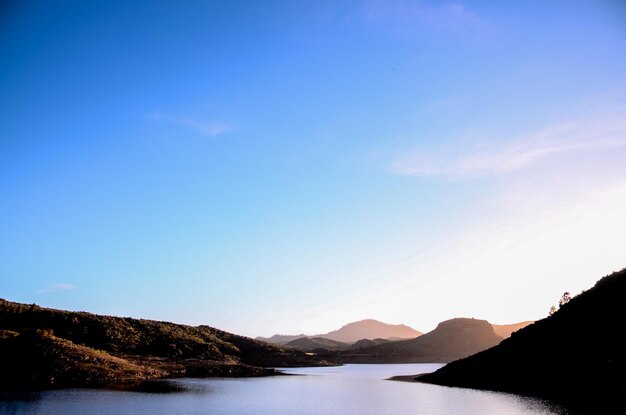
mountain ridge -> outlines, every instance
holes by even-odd
[[[283,345],[294,340],[306,337],[309,338],[319,338],[319,337],[350,344],[365,339],[373,340],[382,338],[385,339],[393,338],[408,339],[417,337],[424,334],[404,324],[389,324],[373,319],[364,319],[357,321],[348,323],[336,330],[331,331],[325,334],[307,335],[303,334],[299,335],[285,335],[277,334],[268,338],[262,337],[257,337],[256,339]]]
[[[287,347],[305,351],[314,351],[318,349],[333,350],[342,350],[351,346],[349,344],[337,341],[322,337],[304,337],[293,340],[283,346]]]
[[[455,318],[439,323],[434,330],[413,339],[384,343],[368,347],[359,348],[357,353],[350,349],[341,354],[340,360],[343,363],[446,363],[475,353],[496,345],[503,339],[496,335],[491,324],[485,320],[481,320],[470,318]]]
[[[371,340],[382,339],[392,341],[399,341],[406,340],[418,337],[424,334],[406,325],[402,324],[393,325],[373,319],[362,320],[346,324],[339,329],[324,334],[310,335],[303,334],[295,335],[276,334],[269,337],[263,337],[259,336],[254,339],[281,345],[285,345],[292,341],[304,338],[325,338],[350,344],[362,340]],[[386,337],[375,332],[369,334],[369,337],[361,337],[355,340],[354,339],[360,336],[357,333],[349,338],[350,341],[346,340],[337,340],[343,336],[335,336],[334,334],[352,325],[364,323],[362,322],[377,322],[392,327],[397,327],[410,329],[404,335],[404,337],[398,336],[390,336]],[[531,320],[510,324],[496,324],[490,323],[493,327],[496,334],[504,339],[509,337],[514,332],[534,322]]]

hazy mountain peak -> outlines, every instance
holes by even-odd
[[[277,335],[267,338],[257,338],[274,343],[283,344],[305,337],[313,338],[314,337],[321,337],[345,343],[353,343],[363,339],[410,339],[420,336],[422,333],[404,324],[389,324],[373,319],[366,319],[350,323],[343,325],[340,329],[324,334],[308,335]]]
[[[392,325],[373,319],[366,319],[359,321],[350,323],[343,326],[339,329],[320,336],[330,339],[343,342],[352,343],[362,339],[391,338],[399,338],[408,339],[420,336],[422,333],[403,324]]]
[[[486,349],[499,343],[503,339],[496,335],[490,323],[485,320],[469,318],[455,318],[442,322],[432,331],[412,339],[375,345],[375,346],[360,348],[356,353],[349,350],[342,355],[342,362],[347,363],[406,363],[429,362],[446,362],[458,359]]]

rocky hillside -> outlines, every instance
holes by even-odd
[[[165,322],[105,316],[82,312],[69,312],[0,300],[0,364],[3,369],[0,375],[0,386],[7,387],[95,386],[112,383],[142,380],[156,377],[179,376],[236,376],[269,374],[274,371],[260,368],[268,367],[306,366],[328,364],[298,351],[239,336],[206,326],[195,327]]]
[[[29,386],[33,388],[60,387],[77,385],[86,386],[102,386],[131,383],[140,380],[164,377],[167,373],[158,369],[135,364],[102,351],[79,345],[52,335],[49,331],[37,330],[22,333],[3,331],[3,338],[0,342],[0,359],[2,370],[0,385],[4,389],[8,389],[15,385]]]
[[[626,268],[602,279],[592,288],[575,297],[565,304],[554,314],[520,330],[496,347],[462,360],[451,363],[436,372],[420,377],[420,381],[444,385],[504,391],[536,395],[585,406],[594,413],[626,413],[616,408],[626,409],[626,340],[623,329],[626,325]],[[603,408],[611,408],[611,412],[603,412]]]

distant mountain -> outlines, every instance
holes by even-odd
[[[293,348],[300,350],[307,351],[313,351],[317,349],[336,350],[342,350],[346,349],[351,346],[349,344],[321,337],[315,337],[311,338],[307,337],[296,339],[289,342],[283,346]]]
[[[451,363],[433,373],[417,378],[424,382],[453,386],[504,391],[535,395],[560,400],[583,408],[590,413],[626,413],[626,338],[623,330],[626,325],[626,269],[600,279],[594,287],[568,301],[553,315],[538,321],[518,331],[495,347],[462,360]]]
[[[380,338],[376,339],[362,339],[354,343],[350,346],[350,349],[358,349],[375,346],[380,344],[389,343],[390,341],[394,341],[394,338],[390,339],[383,339]]]
[[[390,338],[386,338],[385,340],[392,341],[407,340],[407,338],[397,337],[388,337]]]
[[[505,325],[500,325],[492,324],[493,327],[496,334],[504,339],[510,337],[512,333],[521,329],[533,323],[535,321],[526,321],[518,323]]]
[[[487,321],[464,318],[457,318],[440,323],[433,331],[413,339],[386,343],[354,350],[353,349],[343,352],[340,357],[340,361],[344,363],[405,363],[448,362],[465,357],[498,344],[503,339],[496,335],[491,325]]]
[[[105,316],[81,312],[73,312],[44,308],[34,305],[20,304],[0,299],[0,389],[97,386],[134,382],[157,377],[188,376],[256,376],[274,373],[273,367],[323,365],[328,363],[298,351],[239,336],[207,326],[195,327],[165,322]]]
[[[371,319],[367,319],[361,321],[350,323],[338,329],[325,334],[311,335],[275,335],[269,338],[257,337],[257,339],[277,344],[285,344],[291,341],[305,337],[311,338],[316,337],[321,337],[345,343],[351,344],[362,339],[375,339],[379,338],[397,340],[414,338],[419,336],[423,333],[403,324],[395,325],[385,323]]]
[[[305,334],[295,335],[283,335],[277,334],[268,338],[262,337],[257,337],[254,339],[276,344],[283,345],[291,341],[302,338],[307,337]]]
[[[369,339],[384,338],[382,339],[394,338],[411,339],[422,335],[422,333],[408,326],[402,324],[394,325],[385,323],[371,319],[367,319],[345,325],[339,329],[320,336],[330,339],[347,343],[353,343],[362,339]]]

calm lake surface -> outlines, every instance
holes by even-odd
[[[264,415],[296,414],[379,415],[421,414],[425,415],[474,414],[486,415],[565,414],[563,410],[537,400],[506,394],[385,380],[392,376],[431,372],[442,366],[438,364],[386,364],[382,365],[349,365],[338,367],[288,369],[284,371],[295,375],[263,378],[227,379],[180,379],[168,381],[184,388],[183,392],[167,393],[149,393],[75,389],[36,393],[16,399],[0,395],[0,414],[83,415],[126,415],[130,414],[171,415],[243,415],[247,414]]]

